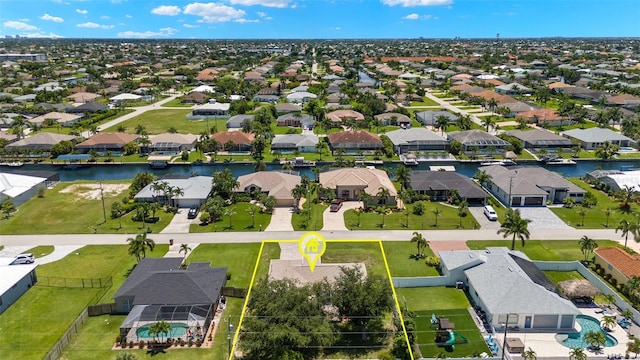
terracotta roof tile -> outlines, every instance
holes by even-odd
[[[621,248],[613,247],[608,247],[604,248],[597,248],[594,252],[626,276],[630,278],[632,276],[640,276],[640,255],[636,255],[634,256],[629,254]]]

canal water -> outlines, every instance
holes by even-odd
[[[147,164],[128,164],[88,165],[74,169],[66,169],[62,166],[56,165],[40,164],[36,165],[28,164],[18,168],[2,167],[0,171],[24,170],[59,171],[61,181],[90,180],[122,180],[131,179],[140,172],[151,172],[160,177],[166,175],[177,175],[188,176],[194,173],[201,175],[210,176],[215,172],[221,171],[226,168],[230,169],[235,177],[248,174],[254,172],[253,164],[249,163],[220,163],[188,164],[173,164],[164,169],[153,169]],[[640,160],[630,161],[598,161],[584,160],[575,165],[560,165],[544,166],[549,170],[557,172],[566,177],[580,177],[595,169],[618,170],[633,168],[640,168]],[[449,161],[441,162],[422,162],[417,166],[411,168],[415,170],[429,170],[429,166],[454,166],[457,172],[472,178],[477,171],[480,163]],[[306,174],[311,178],[315,177],[311,168],[296,169],[301,175]],[[387,163],[377,167],[393,171],[399,163]],[[267,164],[267,170],[281,170],[282,166],[278,164]],[[330,169],[331,164],[317,166],[322,170]],[[536,162],[531,162],[529,166],[542,166]]]

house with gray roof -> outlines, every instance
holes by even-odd
[[[447,150],[449,142],[441,136],[426,128],[411,128],[409,129],[400,129],[392,131],[386,133],[386,135],[393,144],[394,146],[394,152],[397,154],[405,154],[409,152],[441,150]]]
[[[450,141],[455,140],[462,144],[462,150],[465,152],[470,152],[477,148],[477,150],[481,152],[490,150],[488,148],[493,148],[495,152],[499,152],[506,147],[511,145],[510,143],[484,131],[475,129],[477,130],[458,131],[448,132],[448,139]]]
[[[557,331],[570,332],[574,330],[576,317],[581,312],[571,301],[563,297],[553,283],[525,254],[519,251],[512,251],[505,248],[491,247],[484,250],[466,250],[440,251],[442,273],[452,287],[459,281],[468,287],[468,292],[473,302],[485,312],[487,321],[494,329],[502,329],[507,322],[507,313],[509,326],[517,327],[522,331]]]
[[[284,114],[280,116],[276,119],[277,126],[283,126],[298,127],[306,129],[312,127],[314,123],[314,119],[312,115],[308,114],[304,114],[297,112],[299,113],[292,113]]]
[[[555,204],[562,204],[565,198],[571,198],[577,203],[582,201],[586,191],[567,180],[559,174],[538,166],[522,167],[512,167],[508,168],[498,165],[479,167],[478,170],[484,171],[491,176],[491,180],[486,186],[487,190],[505,205],[514,207],[521,206],[546,206],[547,202]]]
[[[438,122],[437,118],[440,116],[444,116],[448,118],[451,122],[455,122],[459,117],[447,111],[423,111],[415,113],[417,121],[426,126],[437,126]]]
[[[194,149],[195,145],[198,140],[199,136],[192,134],[166,133],[163,134],[153,135],[148,138],[150,142],[147,149],[141,146],[142,153],[153,152],[158,155],[175,155],[180,153],[183,151],[190,151]]]
[[[277,150],[281,152],[292,151],[290,152],[297,151],[303,153],[313,153],[317,151],[316,147],[319,141],[318,136],[313,134],[287,134],[285,135],[277,135],[272,139],[271,148],[272,151]]]
[[[588,150],[594,150],[601,146],[606,142],[623,147],[635,146],[637,143],[633,139],[607,128],[593,127],[594,128],[582,129],[573,129],[561,132],[561,135],[572,140],[579,142],[582,148]]]
[[[530,93],[532,92],[532,89],[518,83],[511,83],[503,85],[497,86],[494,89],[495,92],[500,94],[507,95]]]
[[[380,121],[384,126],[390,125],[394,126],[411,127],[411,118],[408,116],[400,113],[390,112],[385,112],[387,113],[382,113],[374,116],[375,119]]]
[[[540,107],[537,106],[532,104],[527,103],[527,102],[518,101],[516,102],[508,103],[501,105],[501,106],[506,108],[510,110],[509,114],[505,115],[508,117],[515,117],[520,113],[526,112],[539,109]]]
[[[32,150],[39,149],[47,151],[51,149],[55,145],[63,141],[74,141],[75,136],[55,133],[49,133],[43,132],[32,135],[7,145],[6,147],[10,149]]]
[[[226,122],[226,127],[229,129],[241,129],[245,120],[252,121],[255,117],[255,115],[245,114],[241,114],[239,115],[235,115],[229,118]]]
[[[213,186],[213,177],[207,176],[196,176],[187,178],[176,178],[159,180],[146,186],[134,196],[135,201],[140,202],[154,202],[159,201],[163,202],[170,201],[177,207],[182,208],[198,207],[205,202],[211,193]],[[168,186],[180,188],[184,193],[179,196],[173,196],[169,199],[165,198],[163,193],[153,190],[152,186],[160,181],[166,182]]]
[[[567,138],[549,131],[541,129],[534,129],[532,130],[517,130],[507,131],[508,134],[520,140],[524,148],[529,149],[539,149],[543,148],[547,149],[554,148],[570,148],[574,145],[572,141]]]
[[[115,312],[128,314],[120,328],[120,334],[124,342],[138,341],[138,329],[162,320],[174,325],[186,326],[196,335],[199,328],[203,338],[212,321],[221,298],[222,290],[226,283],[227,277],[227,267],[221,267],[212,268],[209,263],[201,263],[193,262],[185,269],[181,268],[184,259],[180,256],[171,258],[145,258],[140,261],[113,297],[115,304]]]
[[[469,178],[456,172],[450,171],[428,171],[419,170],[411,172],[410,179],[410,187],[419,194],[428,195],[431,200],[441,201],[446,200],[452,190],[456,190],[461,199],[466,201],[471,205],[484,205],[489,195],[476,183]]]
[[[251,174],[243,175],[238,178],[239,186],[234,191],[248,194],[252,194],[256,192],[264,193],[275,198],[277,206],[294,206],[294,198],[291,192],[296,186],[301,183],[301,176],[275,171],[260,171]]]

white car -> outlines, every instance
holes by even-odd
[[[34,263],[35,259],[33,255],[34,254],[28,253],[24,254],[21,254],[15,257],[17,258],[11,263],[14,264],[30,264]]]
[[[495,211],[492,206],[488,205],[486,206],[484,206],[484,210],[483,211],[485,216],[491,221],[497,221],[498,219],[497,213]]]

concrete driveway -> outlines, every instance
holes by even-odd
[[[56,245],[53,252],[47,255],[40,258],[35,258],[35,264],[39,265],[51,263],[61,259],[74,252],[78,249],[82,248],[85,245]],[[0,257],[14,257],[25,252],[34,246],[5,246],[0,252]],[[36,257],[40,254],[34,254]]]
[[[501,225],[499,221],[491,221],[484,215],[483,211],[483,207],[469,207],[469,211],[478,222],[480,225],[480,229],[487,230],[499,230]]]
[[[291,221],[292,221],[292,208],[288,207],[276,207],[273,211],[271,221],[264,231],[294,231]]]
[[[187,219],[189,208],[179,208],[177,212],[174,216],[169,225],[159,232],[162,233],[173,233],[180,234],[189,233],[189,228],[192,223],[199,223],[198,218],[194,219]]]
[[[520,207],[519,210],[522,217],[532,220],[528,227],[529,230],[573,230],[574,228],[568,225],[554,214],[549,208],[543,207]]]
[[[344,231],[349,230],[346,225],[344,219],[344,212],[350,209],[361,207],[361,202],[357,201],[345,201],[340,209],[336,212],[331,212],[329,207],[323,212],[323,226],[322,230],[337,231]]]

